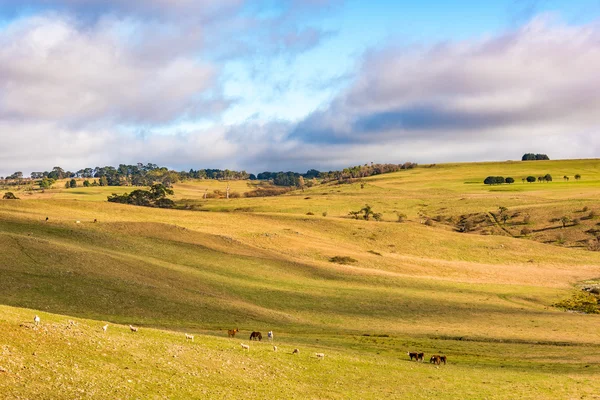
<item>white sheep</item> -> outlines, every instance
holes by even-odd
[[[133,332],[138,332],[138,328],[136,327],[131,326],[133,325],[129,325],[129,327],[132,333]]]
[[[37,315],[35,315],[34,319],[34,323],[35,325],[39,325],[41,321],[40,317]]]
[[[268,340],[272,341],[274,338],[273,333],[274,332],[270,331],[268,333]]]
[[[242,349],[250,351],[249,350],[249,345],[248,345],[241,343],[241,345]]]
[[[188,335],[190,334],[185,333],[185,338],[188,340],[194,341],[194,336],[192,335]]]
[[[106,333],[108,328],[109,324],[107,324],[103,326],[102,329],[104,333]]]
[[[316,357],[320,359],[323,359],[325,357],[324,353],[315,353]]]
[[[273,351],[276,352],[277,352],[278,349],[277,346],[273,346]]]

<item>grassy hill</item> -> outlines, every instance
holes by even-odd
[[[564,161],[446,164],[372,177],[350,184],[327,184],[270,198],[202,199],[206,190],[225,190],[225,182],[187,182],[175,186],[175,200],[203,211],[151,209],[105,202],[107,195],[132,189],[97,187],[47,190],[43,193],[17,192],[21,200],[0,200],[0,304],[0,336],[5,338],[0,359],[0,389],[18,398],[69,387],[74,397],[100,397],[112,390],[116,397],[227,397],[252,393],[259,397],[326,398],[424,397],[459,398],[563,398],[592,396],[600,387],[593,378],[600,373],[600,337],[597,332],[600,316],[564,312],[551,305],[574,294],[578,282],[600,278],[600,253],[586,250],[585,242],[595,236],[589,232],[599,222],[593,217],[559,229],[555,218],[600,212],[600,160],[575,160]],[[226,330],[239,326],[244,343],[252,330],[275,331],[282,351],[275,354],[267,344],[254,345],[249,355],[243,352],[237,339],[227,339]],[[405,353],[414,350],[448,354],[448,366],[410,363]],[[368,204],[383,215],[383,222],[350,219],[347,213]],[[516,184],[490,187],[481,182],[488,175],[514,176]],[[99,329],[104,323],[142,326],[138,336],[117,325],[105,337]],[[551,173],[556,182],[525,184],[521,177]],[[463,218],[482,219],[469,234],[455,232]],[[501,205],[512,214],[506,223],[493,221]],[[48,323],[37,329],[28,325],[36,312]],[[525,213],[530,216],[531,235],[520,236]],[[253,182],[234,182],[231,190],[253,190]],[[65,329],[67,319],[81,319],[77,328]],[[182,331],[197,334],[194,344],[185,341]],[[336,256],[348,258],[349,265],[330,262]],[[65,381],[75,364],[77,368],[73,384]],[[326,360],[317,360],[311,352],[327,352]],[[397,223],[397,213],[406,213],[407,222]],[[36,385],[21,385],[47,373]],[[294,347],[302,349],[299,358],[289,354]],[[170,387],[164,376],[175,377]],[[560,232],[563,240],[550,240]],[[47,367],[62,362],[60,369]]]

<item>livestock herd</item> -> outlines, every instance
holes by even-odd
[[[430,359],[430,363],[439,365],[443,362],[445,366],[448,358],[444,355],[433,355]],[[412,362],[413,359],[418,362],[423,362],[425,356],[423,352],[408,352],[407,354]],[[262,333],[257,331],[252,331],[249,338],[250,341],[262,341]],[[233,338],[240,329],[236,328],[234,329],[228,330],[228,337]],[[40,316],[36,315],[33,320],[35,326],[40,325],[41,321]],[[267,336],[268,340],[272,342],[274,339],[274,335],[272,331],[268,331]],[[187,333],[185,333],[185,339],[194,342],[194,336]],[[241,343],[242,350],[249,351],[251,346]],[[139,328],[129,325],[130,332],[139,332]],[[325,355],[324,353],[315,353],[315,356],[319,359],[324,359]],[[109,324],[102,326],[103,333],[107,332]],[[297,348],[292,351],[292,354],[298,354],[301,352]],[[278,347],[273,345],[273,351],[277,353]],[[75,325],[74,321],[69,321],[69,324]]]

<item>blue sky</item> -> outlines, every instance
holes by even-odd
[[[420,1],[296,0],[277,1],[217,0],[0,0],[0,136],[12,149],[0,151],[0,174],[47,169],[59,164],[68,169],[119,163],[154,162],[179,169],[211,167],[245,169],[249,171],[323,169],[339,168],[368,161],[395,162],[436,162],[518,158],[521,152],[544,151],[557,157],[596,157],[599,149],[595,70],[600,66],[599,0]],[[499,151],[495,143],[499,137],[516,144],[514,149]]]

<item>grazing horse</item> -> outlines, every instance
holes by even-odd
[[[438,365],[440,365],[441,361],[441,356],[437,355],[433,355],[430,359],[430,363]]]
[[[443,356],[440,356],[440,361],[444,363],[444,365],[446,365],[447,357],[445,355],[441,355]]]
[[[239,329],[237,328],[236,328],[232,330],[228,330],[228,337],[232,337],[233,338],[238,331],[239,333]]]
[[[262,334],[259,332],[255,332],[253,331],[250,336],[250,339],[248,340],[256,340],[261,341],[262,339]]]

